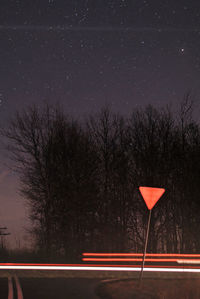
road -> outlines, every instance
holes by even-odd
[[[55,299],[84,299],[88,298],[95,299],[100,298],[95,295],[95,287],[100,281],[96,279],[72,278],[22,278],[20,279],[24,295],[24,299]]]
[[[8,298],[8,279],[6,278],[1,278],[0,281],[0,298],[5,299],[3,298]]]
[[[103,280],[112,278],[116,279],[129,278],[134,278],[138,279],[141,270],[141,266],[137,265],[90,264],[40,264],[0,263],[0,299],[52,299],[88,299],[96,299],[99,297],[95,293],[96,286]],[[200,278],[200,272],[199,259],[180,260],[182,259],[175,260],[171,258],[167,265],[155,265],[155,260],[153,265],[145,265],[144,272],[144,276],[152,278],[157,275],[163,279],[167,278],[183,278],[187,277],[194,278]],[[156,262],[161,262],[157,258]],[[112,261],[116,258],[112,257]]]
[[[10,281],[11,281],[9,277],[0,279],[0,298],[3,299],[57,299],[84,299],[88,298],[93,299],[100,299],[95,293],[95,289],[100,281],[99,279],[75,278],[20,278],[16,277],[12,277],[12,286],[10,289],[8,286]],[[16,278],[19,282],[22,290],[21,295],[16,282]]]

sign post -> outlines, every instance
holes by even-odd
[[[144,249],[142,265],[139,280],[139,284],[141,284],[142,279],[146,253],[148,241],[149,231],[150,224],[151,218],[151,211],[154,206],[156,203],[158,201],[165,191],[166,190],[162,188],[144,187],[139,187],[140,192],[149,210],[149,214],[147,228],[146,236],[145,241],[145,245]]]

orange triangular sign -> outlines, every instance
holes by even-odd
[[[153,208],[157,201],[158,201],[165,191],[165,189],[163,188],[145,187],[139,187],[139,189],[144,200],[146,204],[148,209],[151,210]]]

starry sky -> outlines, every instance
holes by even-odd
[[[189,89],[198,102],[200,90],[200,0],[194,0],[64,0],[1,0],[0,23],[0,124],[6,126],[10,118],[16,110],[20,110],[33,103],[39,106],[44,102],[55,103],[61,102],[67,114],[80,118],[97,111],[104,105],[109,105],[113,111],[122,113],[126,116],[133,109],[150,103],[157,107],[167,104],[176,106]],[[27,213],[24,207],[24,203],[17,192],[18,182],[17,176],[7,168],[6,164],[10,163],[5,152],[0,144],[0,225],[6,225],[11,233],[10,242],[13,246],[20,243],[26,245],[27,241],[24,228],[28,226]]]

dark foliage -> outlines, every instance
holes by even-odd
[[[200,205],[198,197],[200,185],[200,127],[192,118],[192,106],[189,95],[186,95],[179,112],[174,116],[168,108],[158,110],[151,106],[138,110],[133,111],[131,116],[127,118],[114,114],[108,109],[103,109],[98,115],[91,117],[83,124],[68,119],[58,108],[54,109],[47,107],[42,111],[33,107],[21,114],[17,114],[8,129],[2,130],[2,134],[11,141],[9,148],[15,161],[21,176],[21,192],[28,202],[30,209],[30,214],[33,224],[33,233],[38,249],[43,250],[47,256],[57,255],[64,256],[70,260],[78,256],[84,251],[99,251],[120,252],[132,250],[142,252],[148,214],[147,209],[138,191],[138,186],[145,186],[164,187],[167,191],[153,209],[148,251],[157,252],[196,252],[200,250],[200,239],[196,234],[200,227],[198,211]]]

